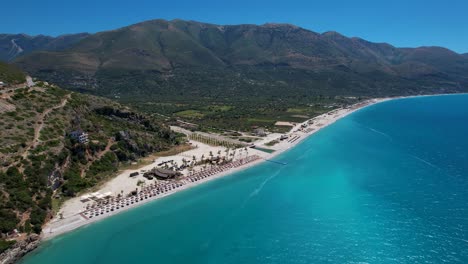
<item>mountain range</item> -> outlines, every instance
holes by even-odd
[[[62,50],[68,47],[89,35],[88,33],[81,33],[77,34],[71,34],[54,37],[47,36],[41,35],[35,36],[31,36],[24,34],[0,34],[0,60],[5,61],[11,61],[19,56],[28,54],[34,51],[38,51],[51,50],[57,51]]]
[[[237,25],[218,25],[182,20],[151,20],[122,28],[88,35],[81,34],[53,39],[41,48],[32,48],[27,51],[35,51],[15,59],[14,63],[31,74],[69,88],[119,98],[178,98],[211,98],[215,100],[229,99],[234,96],[246,99],[261,95],[270,98],[291,94],[316,95],[348,95],[371,96],[458,92],[468,91],[468,56],[439,47],[398,48],[386,43],[374,43],[358,38],[350,38],[335,32],[318,33],[289,24]]]

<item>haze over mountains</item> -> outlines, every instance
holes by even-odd
[[[295,94],[314,95],[358,95],[371,96],[453,92],[468,91],[468,54],[461,55],[442,47],[397,48],[385,43],[374,43],[358,38],[348,38],[336,32],[316,33],[290,24],[238,25],[223,26],[183,20],[151,20],[115,30],[88,35],[71,35],[68,40],[52,46],[53,41],[34,52],[16,59],[15,63],[28,72],[43,79],[55,82],[71,89],[77,89],[107,96],[132,97],[146,98],[155,96],[162,97],[184,96],[199,97],[213,96],[219,99],[246,94],[260,94],[272,97],[281,96],[288,90]]]
[[[53,50],[55,51],[62,50],[69,47],[73,44],[86,37],[91,34],[85,33],[80,33],[78,34],[72,34],[55,37],[46,36],[42,35],[35,36],[31,36],[24,34],[0,34],[0,60],[5,61],[10,61],[14,59],[19,56],[27,54],[34,51],[41,50]]]

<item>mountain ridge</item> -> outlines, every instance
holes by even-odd
[[[245,83],[247,72],[256,72],[258,76],[265,75],[263,79],[255,80],[272,85],[277,82],[285,82],[289,90],[294,89],[317,94],[326,92],[331,95],[341,95],[345,89],[351,89],[348,94],[357,95],[397,95],[421,93],[455,92],[467,89],[468,85],[468,57],[441,47],[398,48],[386,43],[373,43],[357,37],[350,38],[333,31],[319,33],[289,24],[269,23],[261,25],[246,24],[236,25],[218,25],[193,21],[156,19],[138,23],[110,31],[105,31],[90,35],[75,43],[62,51],[40,51],[18,58],[15,62],[25,70],[44,79],[53,81],[73,89],[82,89],[109,96],[115,96],[115,83],[126,81],[111,73],[120,71],[128,73],[135,71],[142,74],[145,83],[144,87],[131,89],[146,90],[145,93],[163,92],[161,86],[151,84],[163,80],[171,82],[165,89],[174,90],[174,93],[184,92],[175,86],[185,86],[177,82],[194,74],[193,68],[206,68],[203,72],[197,73],[200,80],[196,82],[190,81],[193,87],[202,87],[209,77],[219,70],[219,75],[216,79],[232,74],[231,79],[238,75],[242,76],[234,82],[243,82],[242,86],[248,86],[252,89],[259,89]],[[283,75],[292,70],[299,75],[295,80],[289,80],[274,73],[281,70]],[[151,80],[150,74],[157,74],[160,78],[156,80]],[[110,83],[109,75],[113,75],[114,83]],[[325,80],[336,80],[335,85]],[[167,80],[165,75],[176,76]],[[351,86],[360,86],[355,89]]]
[[[0,34],[0,60],[6,61],[8,62],[13,60],[17,57],[23,55],[28,54],[34,51],[42,50],[54,50],[56,51],[65,49],[76,42],[90,35],[89,33],[65,34],[54,37],[40,34],[33,36],[22,33],[17,34]]]

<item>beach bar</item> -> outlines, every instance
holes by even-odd
[[[144,176],[147,176],[154,177],[161,180],[165,180],[172,179],[176,177],[181,175],[181,173],[175,171],[159,168],[153,168],[153,169],[145,173]]]

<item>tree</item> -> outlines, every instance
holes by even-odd
[[[5,233],[11,231],[15,228],[19,221],[14,213],[7,210],[1,210],[0,213],[0,231],[1,233]]]

